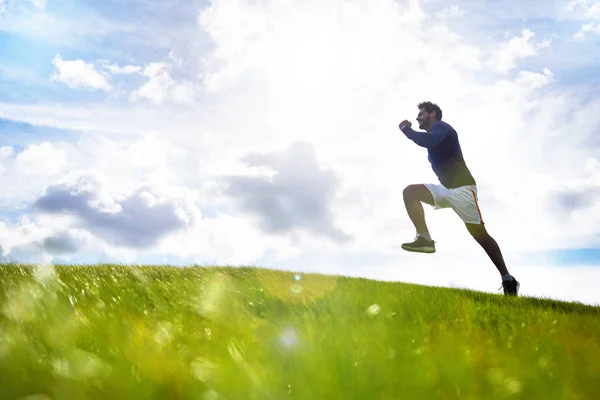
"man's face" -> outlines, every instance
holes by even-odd
[[[435,111],[429,113],[424,109],[420,109],[417,118],[417,120],[419,124],[419,128],[422,129],[426,129],[432,125],[434,121],[435,115]]]

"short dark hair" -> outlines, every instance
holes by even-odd
[[[437,121],[438,121],[442,120],[442,111],[438,105],[433,103],[429,101],[425,101],[427,102],[422,102],[418,105],[418,109],[424,108],[426,112],[430,113],[434,111],[436,111],[436,117]]]

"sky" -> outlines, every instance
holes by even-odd
[[[426,219],[437,248],[436,254],[410,254],[399,247],[416,236],[403,204],[402,190],[411,183],[438,183],[423,149],[406,138],[397,128],[400,120],[416,121],[418,102],[433,101],[442,108],[444,120],[457,130],[466,161],[477,182],[480,207],[489,233],[498,241],[510,272],[521,282],[521,295],[600,305],[600,97],[600,0],[462,1],[438,0],[166,0],[161,2],[142,0],[0,0],[0,258],[31,263],[98,264],[243,265],[471,289],[501,294],[499,272],[453,211],[425,208]]]

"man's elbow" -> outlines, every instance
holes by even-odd
[[[431,138],[427,138],[429,139],[427,140],[422,141],[421,145],[426,148],[431,148],[436,146],[439,142],[438,140],[431,140]]]

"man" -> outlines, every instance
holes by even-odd
[[[407,251],[427,253],[435,253],[435,244],[430,235],[425,220],[422,202],[429,204],[433,209],[452,208],[463,221],[470,234],[483,248],[497,268],[502,278],[502,285],[505,295],[517,296],[520,284],[508,271],[498,244],[488,233],[484,224],[478,203],[476,182],[465,163],[456,131],[448,124],[442,120],[442,111],[438,105],[430,102],[423,102],[418,105],[419,112],[417,118],[420,128],[427,132],[419,132],[412,129],[412,124],[406,120],[400,123],[399,128],[412,141],[428,150],[428,159],[441,184],[413,184],[406,187],[403,192],[403,196],[407,212],[418,234],[412,243],[403,243],[402,248]]]

